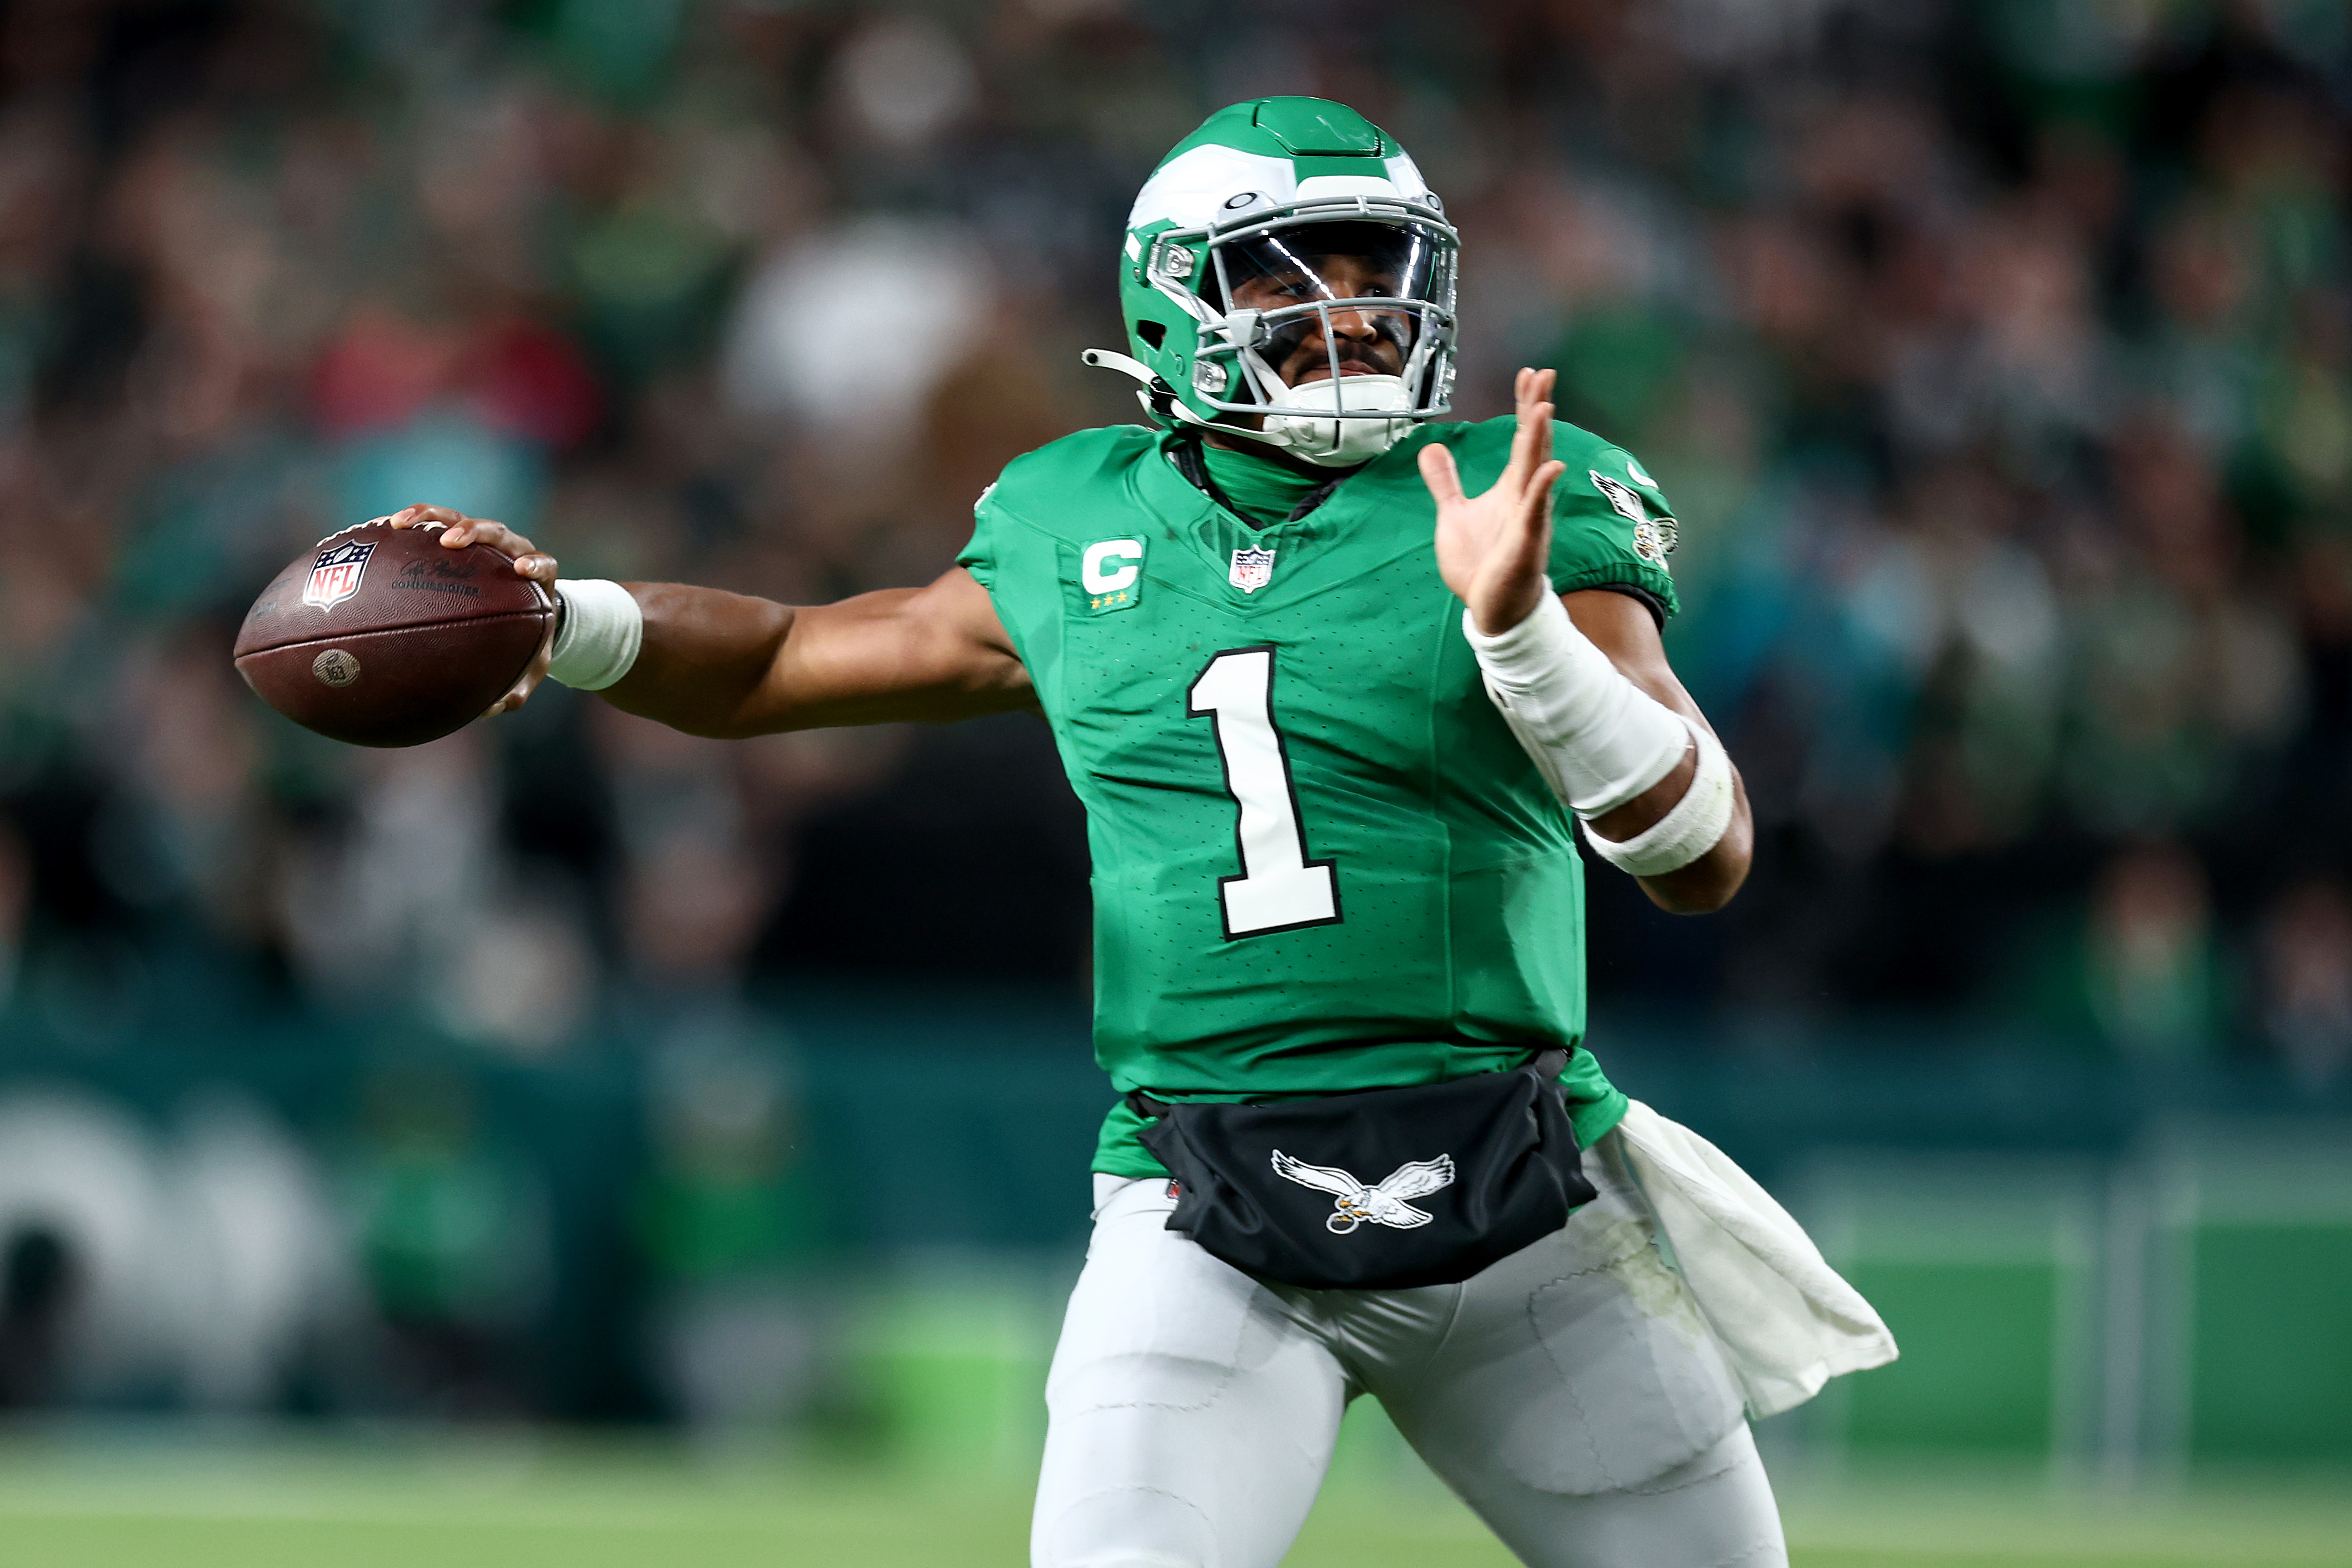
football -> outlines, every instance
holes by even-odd
[[[298,557],[260,594],[243,622],[234,650],[235,666],[250,687],[275,710],[314,731],[348,743],[381,747],[412,746],[448,734],[479,715],[525,673],[557,611],[552,596],[538,584],[518,574],[507,555],[482,544],[445,549],[437,524],[397,530],[374,521],[333,533]]]

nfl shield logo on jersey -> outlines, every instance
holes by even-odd
[[[302,602],[327,611],[358,592],[369,560],[377,545],[373,542],[348,542],[320,551],[302,595]]]
[[[1246,593],[1254,593],[1270,581],[1275,560],[1274,552],[1253,547],[1247,547],[1233,552],[1230,574],[1231,584]]]

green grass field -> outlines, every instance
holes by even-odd
[[[8,1568],[797,1568],[802,1565],[909,1568],[1024,1563],[1027,1494],[1021,1477],[894,1471],[744,1453],[695,1455],[671,1444],[512,1434],[354,1433],[309,1440],[239,1428],[48,1428],[0,1438],[0,1563]],[[2061,1493],[2022,1477],[1963,1476],[1928,1465],[1902,1475],[1785,1483],[1794,1561],[1801,1568],[2242,1568],[2352,1566],[2352,1478],[2261,1479],[2117,1498]],[[1359,1464],[1337,1475],[1289,1562],[1298,1568],[1509,1568],[1510,1561],[1428,1477]]]

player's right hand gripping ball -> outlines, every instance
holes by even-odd
[[[507,555],[482,544],[445,549],[437,524],[395,530],[381,520],[341,531],[296,558],[259,596],[243,622],[235,647],[236,667],[253,689],[279,712],[331,739],[388,748],[417,744],[448,734],[481,714],[520,679],[540,647],[556,611],[552,597],[540,584],[518,574]]]

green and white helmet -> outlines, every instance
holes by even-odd
[[[1384,132],[1348,107],[1320,99],[1282,96],[1224,108],[1171,150],[1142,188],[1129,220],[1121,272],[1121,302],[1133,355],[1089,350],[1087,363],[1123,371],[1145,384],[1139,399],[1160,424],[1206,426],[1262,441],[1318,465],[1355,465],[1389,448],[1417,423],[1449,413],[1453,379],[1457,236],[1412,161]]]

